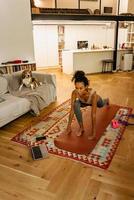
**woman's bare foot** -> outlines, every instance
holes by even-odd
[[[77,134],[78,137],[83,135],[84,131],[84,129],[80,128],[80,130]]]
[[[92,140],[95,139],[95,135],[90,135],[89,137],[88,135],[88,140]]]
[[[106,101],[106,105],[109,107],[110,106],[110,102],[108,97],[105,101]]]

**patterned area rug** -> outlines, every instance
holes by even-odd
[[[54,139],[64,132],[66,128],[67,124],[70,107],[70,99],[59,106],[48,115],[41,119],[41,121],[37,123],[37,124],[27,128],[27,129],[13,137],[12,140],[13,141],[29,146],[33,145],[37,145],[43,141],[36,142],[36,138],[40,136],[47,136],[46,143],[47,148],[49,153],[57,155],[63,157],[67,158],[84,163],[91,166],[95,166],[103,169],[107,169],[112,159],[120,141],[122,136],[125,129],[125,125],[121,124],[117,127],[119,128],[113,129],[110,123],[108,126],[93,150],[89,155],[82,155],[70,152],[60,149],[57,148],[54,144]],[[117,112],[114,119],[119,119],[127,122],[128,120],[128,115],[131,114],[132,109],[128,108],[120,107],[120,108]],[[83,108],[83,112],[88,108]]]

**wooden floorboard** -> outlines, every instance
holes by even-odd
[[[39,70],[45,73],[55,73],[57,80],[57,101],[49,106],[41,112],[41,116],[37,117],[38,118],[32,116],[28,113],[24,115],[16,120],[1,128],[0,129],[0,200],[134,200],[134,126],[129,126],[127,127],[110,166],[107,170],[103,170],[92,167],[86,166],[82,164],[53,155],[49,155],[49,157],[43,160],[35,161],[32,160],[29,149],[20,144],[11,141],[11,138],[23,130],[28,126],[37,122],[43,115],[48,113],[59,104],[70,98],[71,91],[73,90],[74,86],[71,80],[71,75],[66,75],[58,70]],[[88,76],[92,88],[93,87],[103,98],[109,97],[111,102],[111,103],[134,108],[134,72],[123,72],[121,73],[89,75]],[[130,121],[134,123],[134,120]]]

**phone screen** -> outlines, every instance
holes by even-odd
[[[43,157],[39,146],[34,146],[33,148],[32,146],[32,151],[33,157],[34,159],[38,159]]]

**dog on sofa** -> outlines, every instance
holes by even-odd
[[[26,71],[25,69],[22,73],[22,77],[20,78],[22,78],[20,88],[19,86],[19,90],[20,92],[23,86],[24,86],[28,88],[31,88],[33,90],[39,86],[42,85],[41,82],[40,82],[32,76],[32,74],[31,70],[26,69]]]

